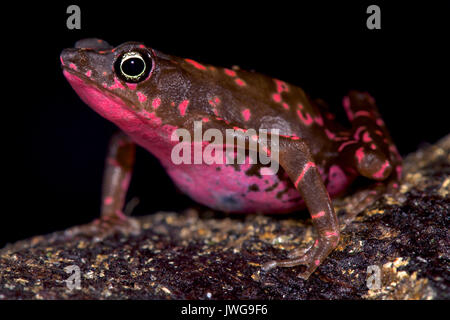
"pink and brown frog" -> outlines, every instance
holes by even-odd
[[[340,225],[330,198],[342,193],[359,175],[375,181],[371,187],[358,193],[343,220],[347,224],[361,211],[383,195],[397,193],[401,176],[401,158],[381,118],[373,98],[367,93],[352,91],[342,100],[351,128],[340,124],[321,100],[313,101],[297,86],[254,72],[217,67],[161,53],[138,42],[128,42],[116,47],[98,39],[84,39],[76,43],[75,48],[65,49],[60,56],[64,75],[82,100],[102,116],[117,125],[121,131],[111,139],[104,177],[101,218],[89,224],[71,229],[70,234],[106,236],[114,232],[139,232],[139,225],[136,220],[123,214],[123,206],[133,167],[136,143],[156,156],[178,187],[196,201],[211,208],[227,212],[256,213],[287,213],[307,207],[318,235],[310,248],[293,250],[285,261],[268,261],[263,267],[266,271],[277,266],[287,267],[305,264],[306,270],[298,276],[306,280],[337,245],[340,235]],[[176,142],[170,137],[176,129],[185,129],[193,133],[193,123],[200,120],[204,129],[215,128],[226,134],[226,130],[270,129],[275,128],[279,130],[278,152],[279,172],[273,175],[261,174],[268,166],[259,163],[235,165],[221,164],[174,164],[170,154]]]

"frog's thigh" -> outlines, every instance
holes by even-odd
[[[280,139],[280,155],[279,153],[280,164],[286,172],[303,198],[312,218],[314,226],[318,233],[318,238],[313,245],[304,255],[300,256],[303,252],[299,250],[293,252],[287,260],[269,262],[263,268],[266,270],[276,266],[282,266],[287,267],[303,264],[307,267],[306,271],[298,276],[306,279],[328,255],[336,246],[339,239],[339,224],[328,193],[320,175],[308,146],[304,141],[298,140]]]
[[[378,182],[369,188],[365,190],[360,191],[353,196],[346,209],[347,213],[343,220],[346,224],[352,221],[355,216],[387,192],[401,202],[403,197],[399,192],[399,187],[401,179],[402,165],[402,160],[378,111],[378,109],[373,98],[367,93],[355,91],[350,91],[347,97],[344,98],[344,107],[353,126],[352,141],[344,141],[338,148],[340,155],[340,160],[344,163],[356,169],[358,173],[370,179],[383,182]]]
[[[122,211],[130,180],[135,157],[135,145],[127,135],[122,132],[118,132],[111,138],[109,146],[108,154],[106,159],[102,190],[102,200],[101,217],[122,217]]]

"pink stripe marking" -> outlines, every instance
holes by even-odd
[[[313,120],[309,113],[306,113],[306,117],[305,115],[304,117],[301,110],[297,110],[297,112],[298,116],[303,123],[308,126],[312,124]]]
[[[380,118],[379,117],[376,121],[376,124],[379,126],[383,126],[384,125],[384,121]]]
[[[329,237],[338,236],[338,234],[339,233],[335,232],[326,231],[325,234],[326,237]]]
[[[367,127],[364,126],[360,126],[362,127],[358,127],[355,132],[354,135],[354,139],[357,140],[359,139],[359,136],[362,130],[363,130]]]
[[[236,76],[236,72],[232,70],[225,68],[224,71],[227,75],[231,77],[235,77]]]
[[[179,106],[179,110],[181,115],[184,116],[189,103],[189,100],[185,100],[181,102]]]
[[[362,163],[361,162],[365,155],[363,150],[365,149],[363,147],[359,147],[361,148],[358,148],[355,154],[358,160],[358,163]]]
[[[351,121],[354,119],[353,114],[350,107],[350,100],[348,96],[345,96],[342,103],[345,110],[347,114],[348,119]]]
[[[127,83],[127,87],[131,90],[136,90],[137,86],[137,84],[135,83]]]
[[[340,152],[347,146],[351,144],[357,143],[357,141],[351,140],[343,143],[342,143],[338,149],[338,152]]]
[[[361,110],[354,113],[354,118],[356,118],[362,116],[368,117],[372,117],[372,114],[369,112],[365,110]]]
[[[251,113],[249,109],[244,109],[242,112],[243,117],[245,121],[248,121],[250,119]]]
[[[118,79],[117,77],[114,77],[114,84],[109,87],[109,89],[113,90],[114,89],[123,89],[125,88]]]
[[[311,215],[312,220],[313,219],[316,219],[321,217],[325,215],[325,211],[321,211],[313,215]]]
[[[206,67],[199,63],[191,59],[185,59],[185,61],[191,64],[196,68],[200,70],[206,70]]]
[[[272,96],[273,100],[278,103],[282,102],[281,101],[281,97],[280,93],[274,93]]]
[[[113,198],[110,196],[106,197],[105,196],[104,203],[105,205],[109,205],[113,202]]]
[[[314,162],[308,162],[304,167],[301,173],[297,179],[294,185],[295,185],[296,189],[298,185],[303,178],[305,174],[309,171],[309,169],[316,166]]]
[[[238,78],[236,79],[235,80],[236,84],[238,84],[240,86],[245,86],[246,84],[242,79]]]
[[[155,98],[154,100],[153,98],[152,105],[154,109],[156,109],[160,106],[161,102],[161,99],[159,98]]]
[[[140,92],[137,92],[138,100],[141,102],[145,102],[147,100],[147,96]]]
[[[324,130],[326,134],[330,140],[334,140],[336,137],[335,133],[334,133],[330,131],[326,128]]]
[[[364,131],[363,138],[362,140],[367,143],[373,140],[372,139],[370,136],[369,132],[366,131],[365,133]]]
[[[277,92],[281,93],[282,92],[288,92],[289,90],[289,88],[286,83],[280,80],[276,79],[275,80],[277,88]]]
[[[116,214],[121,220],[126,221],[127,219],[127,218],[124,213],[120,210],[116,210],[115,214],[116,212]]]
[[[323,124],[323,120],[321,116],[320,115],[316,117],[315,116],[314,120],[319,126],[323,126],[324,122]]]
[[[383,176],[383,174],[386,169],[389,165],[390,164],[388,160],[386,160],[381,167],[377,172],[373,174],[373,177],[378,178],[382,178]]]

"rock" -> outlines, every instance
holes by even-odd
[[[407,199],[402,204],[389,197],[382,198],[366,210],[344,230],[338,247],[307,281],[297,278],[303,267],[279,268],[265,272],[261,271],[262,262],[285,257],[287,250],[309,244],[314,234],[310,219],[299,218],[299,214],[284,216],[240,216],[198,211],[190,209],[182,213],[170,213],[162,212],[139,218],[144,230],[137,236],[114,235],[98,243],[79,237],[67,241],[61,232],[38,236],[9,245],[0,250],[0,299],[450,299],[449,246],[450,134],[436,144],[419,150],[405,159],[405,178],[400,190]],[[76,265],[80,271],[80,288],[69,289],[65,281],[71,275],[63,268]],[[367,285],[368,275],[371,285],[371,290]],[[337,207],[341,215],[344,209]],[[380,282],[375,281],[378,273]]]

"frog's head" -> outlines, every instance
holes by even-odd
[[[156,63],[157,57],[155,51],[138,42],[128,42],[114,48],[103,40],[97,39],[85,39],[77,42],[73,48],[63,50],[60,57],[64,75],[82,100],[101,115],[119,125],[125,125],[127,119],[135,118],[136,113],[149,112],[154,93],[158,91],[157,82],[154,77],[158,78],[159,68]]]

